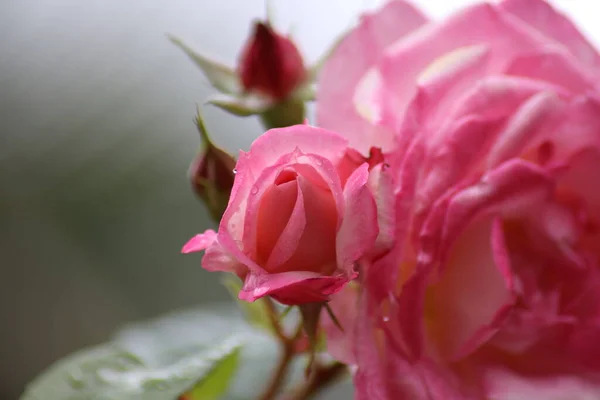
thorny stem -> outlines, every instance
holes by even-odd
[[[283,387],[292,361],[297,354],[296,348],[296,344],[303,332],[303,325],[301,321],[292,335],[288,336],[285,332],[279,321],[280,317],[275,305],[270,298],[265,298],[268,309],[268,313],[275,335],[278,339],[282,349],[281,356],[275,369],[273,377],[264,392],[259,398],[259,400],[274,400]],[[290,393],[286,400],[309,400],[343,376],[347,371],[346,365],[336,362],[327,366],[317,365],[305,383]]]
[[[281,344],[285,344],[291,340],[289,339],[285,333],[280,323],[279,314],[274,303],[272,299],[268,297],[264,298],[264,299],[268,309],[267,313],[271,324],[273,328],[274,332]]]
[[[336,362],[328,366],[322,366],[318,367],[312,376],[311,379],[293,393],[289,400],[310,400],[322,390],[326,388],[333,383],[334,383],[346,373],[347,369],[345,365],[338,362]]]
[[[273,400],[278,393],[282,387],[285,381],[290,364],[295,354],[293,344],[287,343],[283,345],[283,352],[275,370],[275,372],[270,383],[267,387],[265,391],[260,398],[260,400]]]
[[[281,356],[271,381],[264,392],[259,399],[262,400],[273,400],[280,390],[285,382],[291,362],[296,354],[295,346],[302,333],[303,329],[301,322],[292,336],[287,336],[279,321],[279,314],[273,302],[270,298],[265,298],[268,309],[269,318],[274,330],[274,332],[278,339],[282,348]]]

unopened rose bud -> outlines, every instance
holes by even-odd
[[[242,50],[238,71],[245,92],[259,92],[276,100],[280,101],[288,97],[307,78],[307,72],[301,55],[294,43],[289,38],[276,33],[269,23],[256,22],[252,35]]]
[[[188,174],[193,190],[198,196],[204,202],[212,216],[216,221],[220,221],[221,217],[227,206],[231,190],[234,180],[234,173],[235,161],[233,157],[223,150],[213,144],[208,135],[201,118],[198,116],[197,121],[197,125],[201,135],[203,143],[203,148],[190,166]]]
[[[212,97],[207,102],[232,114],[243,117],[255,115],[259,116],[266,129],[302,124],[305,118],[305,102],[314,100],[316,76],[322,65],[322,60],[309,68],[305,66],[302,56],[294,43],[290,38],[275,31],[270,22],[255,22],[252,34],[241,50],[238,65],[232,68],[195,51],[179,39],[171,36],[171,41],[185,52],[204,73],[205,77],[220,92]]]

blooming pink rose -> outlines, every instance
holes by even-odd
[[[367,252],[372,252],[379,232],[376,203],[369,187],[369,164],[363,160],[359,165],[348,165],[346,153],[351,152],[346,139],[335,133],[305,125],[269,130],[253,143],[248,153],[241,152],[236,167],[237,171],[228,206],[221,221],[218,233],[208,230],[189,241],[183,248],[184,253],[206,249],[201,266],[210,271],[228,271],[236,273],[245,282],[238,297],[249,302],[268,294],[284,304],[298,304],[326,301],[356,275],[355,266]]]
[[[395,248],[365,271],[353,346],[358,370],[355,376],[358,399],[373,400],[421,399],[572,400],[600,398],[600,187],[594,182],[600,174],[600,55],[570,21],[542,0],[508,0],[498,3],[473,5],[440,22],[428,22],[410,33],[393,31],[392,26],[405,26],[408,31],[419,13],[402,1],[393,1],[377,14],[364,18],[324,68],[317,112],[324,127],[341,131],[348,125],[357,126],[350,139],[362,142],[363,136],[376,135],[395,156],[392,168],[397,179]],[[330,72],[355,60],[362,64],[346,76]]]

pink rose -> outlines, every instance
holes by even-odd
[[[183,249],[184,253],[206,249],[201,266],[210,271],[227,271],[236,273],[244,282],[239,298],[249,301],[268,295],[285,304],[299,304],[326,301],[356,275],[355,266],[367,252],[372,250],[379,231],[378,227],[376,202],[369,188],[369,165],[366,161],[350,166],[344,161],[349,150],[347,140],[338,134],[306,125],[269,130],[253,143],[248,153],[241,152],[236,167],[237,171],[228,206],[221,221],[218,233],[210,230],[191,239]]]
[[[396,247],[366,271],[355,330],[354,349],[358,370],[355,376],[357,398],[366,400],[433,399],[555,400],[600,398],[600,187],[595,185],[600,173],[600,55],[570,21],[541,0],[508,0],[494,4],[476,4],[441,22],[428,22],[406,2],[393,1],[377,14],[365,17],[355,31],[343,42],[324,69],[320,88],[318,110],[319,122],[326,128],[350,133],[350,142],[364,142],[364,136],[377,138],[386,150],[394,152],[393,172],[396,177]],[[346,77],[340,65],[350,66]]]

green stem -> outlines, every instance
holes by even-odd
[[[338,380],[347,373],[347,365],[337,362],[333,364],[325,367],[322,366],[318,368],[312,376],[310,380],[294,392],[292,394],[289,398],[289,400],[309,400]]]
[[[299,324],[296,330],[291,336],[287,336],[283,328],[280,323],[280,317],[275,305],[271,298],[265,298],[267,306],[269,318],[274,330],[275,334],[278,339],[281,346],[281,355],[272,378],[269,384],[258,400],[274,400],[281,390],[285,383],[290,365],[296,355],[296,342],[301,336],[303,329],[302,323]]]

